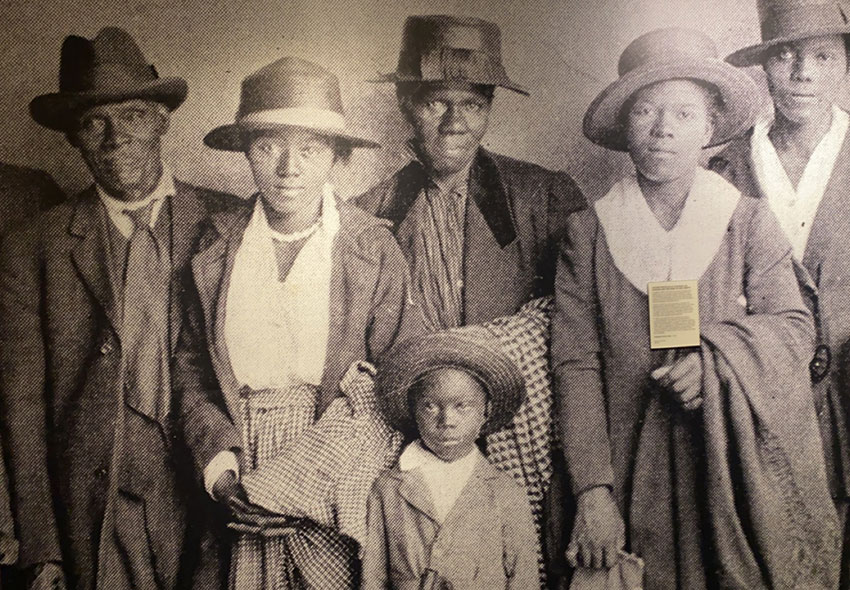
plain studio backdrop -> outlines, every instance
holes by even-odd
[[[353,126],[369,132],[384,145],[381,150],[357,150],[349,166],[338,166],[335,181],[343,197],[360,193],[407,161],[407,127],[399,115],[392,85],[368,83],[369,78],[395,69],[405,16],[426,13],[478,16],[496,22],[502,29],[503,60],[510,76],[532,93],[528,98],[503,89],[497,90],[485,146],[496,151],[571,173],[590,197],[601,195],[630,166],[627,158],[592,145],[581,134],[581,121],[587,106],[597,93],[616,78],[617,59],[626,45],[638,35],[662,26],[681,26],[701,29],[713,37],[722,56],[760,39],[755,0],[470,0],[465,1],[355,0],[310,1],[306,0],[0,0],[0,27],[3,39],[0,54],[0,107],[5,125],[0,151],[1,161],[46,169],[70,195],[91,182],[79,155],[68,145],[63,135],[37,126],[28,115],[28,103],[35,95],[57,91],[60,48],[66,34],[93,37],[102,26],[117,25],[129,31],[162,76],[181,76],[189,82],[187,102],[174,113],[165,145],[166,157],[182,180],[248,196],[255,190],[244,155],[211,150],[202,144],[203,135],[215,126],[233,121],[242,78],[283,55],[299,56],[317,62],[339,76],[348,117]],[[752,74],[760,81],[764,76],[756,69]]]

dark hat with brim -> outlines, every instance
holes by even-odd
[[[501,32],[496,24],[477,18],[442,15],[409,16],[405,23],[397,70],[369,81],[398,83],[413,82],[463,82],[480,85],[499,86],[525,95],[529,92],[509,78],[501,61]]]
[[[247,149],[246,138],[255,132],[295,129],[303,129],[319,135],[344,142],[353,147],[377,148],[381,145],[367,137],[348,128],[343,109],[338,78],[317,64],[297,58],[284,57],[260,69],[243,80],[240,103],[235,122],[215,128],[204,137],[204,143],[211,148],[228,151],[243,151]]]
[[[139,48],[129,33],[119,28],[109,27],[102,29],[93,40],[71,35],[65,39],[61,51],[59,92],[39,96],[30,101],[30,113],[34,120],[45,127],[59,131],[69,131],[80,114],[86,109],[96,105],[135,99],[151,100],[162,104],[171,111],[183,104],[188,90],[186,81],[178,77],[159,78],[155,68],[146,62]]]
[[[489,413],[481,434],[486,435],[501,429],[510,423],[525,398],[525,385],[523,376],[518,366],[501,348],[497,340],[485,329],[476,325],[449,331],[433,332],[409,339],[398,345],[380,362],[377,379],[380,408],[390,425],[407,435],[417,432],[415,417],[411,415],[408,395],[412,386],[432,371],[445,368],[458,370],[470,374],[483,385],[488,395]]]
[[[764,61],[765,53],[776,46],[813,37],[850,34],[850,21],[847,10],[840,2],[833,0],[761,0],[758,5],[761,28],[762,43],[746,47],[730,54],[725,61],[737,67],[761,65]]]
[[[595,143],[612,150],[627,151],[628,147],[622,120],[624,106],[638,90],[658,82],[680,79],[692,80],[716,88],[722,100],[722,107],[715,122],[714,133],[707,147],[720,145],[741,134],[753,125],[762,101],[758,87],[748,75],[719,59],[713,41],[702,33],[685,29],[672,28],[653,31],[638,38],[625,49],[619,61],[620,78],[601,92],[589,106],[584,118],[583,130],[586,137]]]

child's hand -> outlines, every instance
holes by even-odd
[[[613,567],[619,560],[620,551],[625,545],[625,525],[610,491],[607,487],[599,486],[585,491],[578,497],[578,510],[571,540],[566,553],[566,558],[572,567],[605,568]]]

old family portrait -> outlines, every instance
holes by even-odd
[[[850,589],[850,116],[845,95],[850,67],[850,6],[836,0],[638,1],[491,3],[378,4],[366,2],[267,4],[262,11],[220,2],[102,2],[55,9],[46,24],[45,6],[8,2],[2,106],[12,124],[0,169],[0,586],[31,590],[532,590]],[[650,341],[652,286],[692,281],[699,328],[688,345],[653,346]]]

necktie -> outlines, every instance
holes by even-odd
[[[122,343],[124,370],[124,387],[126,403],[137,411],[163,424],[169,412],[170,400],[170,378],[168,362],[168,338],[169,268],[165,254],[158,245],[150,226],[153,203],[136,210],[126,210],[125,214],[133,221],[134,228],[129,241],[124,287],[124,309],[122,327]]]

